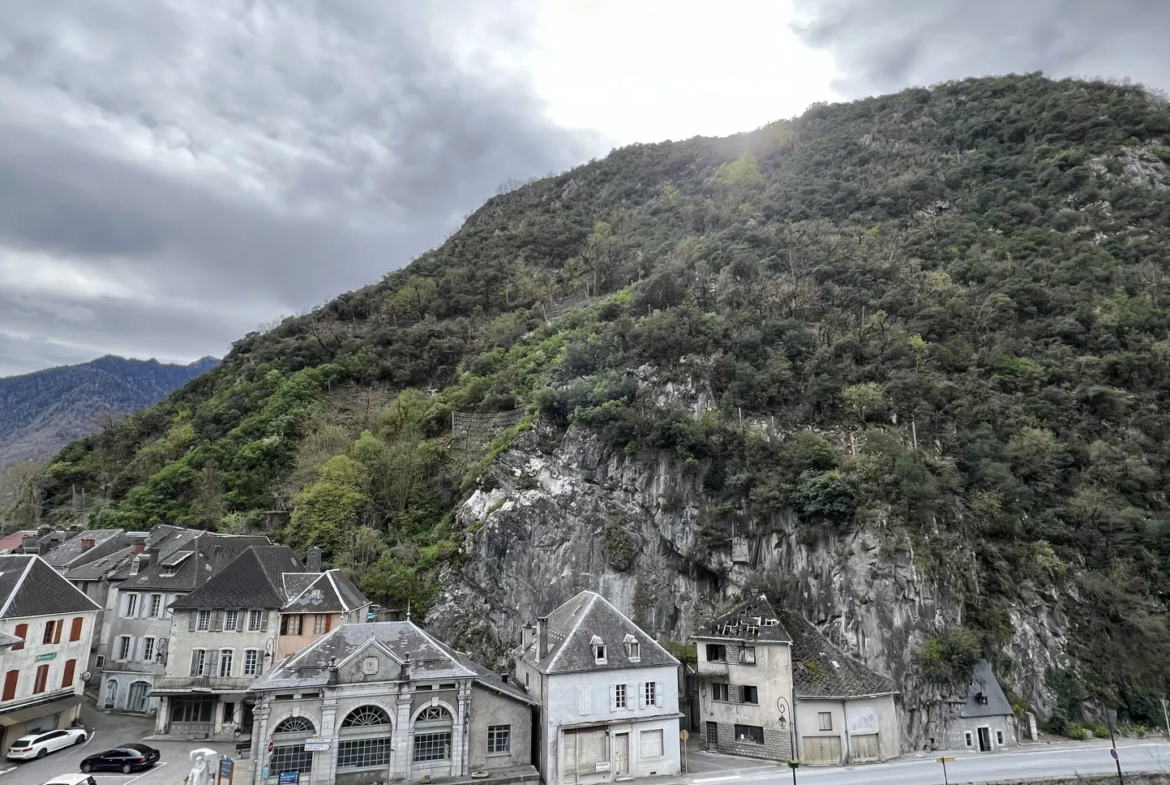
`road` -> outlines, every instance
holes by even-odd
[[[1116,772],[1116,765],[1110,756],[1108,743],[1085,743],[1023,748],[1017,751],[983,755],[947,752],[957,760],[947,764],[947,777],[950,783],[994,782],[998,780]],[[796,782],[822,785],[942,785],[943,779],[942,766],[936,762],[933,755],[919,759],[839,768],[819,767],[799,768]],[[1126,741],[1117,746],[1124,771],[1162,771],[1170,773],[1170,743]],[[788,767],[748,769],[726,774],[696,774],[688,779],[696,785],[767,783],[787,785],[793,781]]]
[[[192,750],[202,748],[214,749],[223,754],[234,755],[234,745],[229,743],[181,741],[162,741],[145,738],[153,732],[153,718],[106,714],[95,709],[91,703],[83,706],[82,723],[92,732],[87,743],[53,753],[40,760],[17,762],[0,758],[0,785],[42,785],[59,774],[79,772],[80,762],[85,757],[123,743],[142,742],[161,750],[161,761],[149,770],[128,775],[94,772],[93,777],[99,785],[181,785],[190,768],[188,753]]]

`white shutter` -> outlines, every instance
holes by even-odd
[[[639,708],[646,708],[645,693],[645,687],[644,683],[637,683],[638,704],[637,704]]]
[[[591,713],[591,696],[589,688],[581,685],[578,689],[578,706],[579,714],[583,716]]]
[[[617,685],[610,685],[610,711],[613,712],[617,710]]]
[[[654,692],[654,705],[657,707],[662,707],[664,702],[663,695],[663,682],[656,682]]]
[[[633,710],[638,704],[635,702],[637,693],[638,685],[634,683],[626,684],[626,695],[627,695],[625,708],[628,710]]]

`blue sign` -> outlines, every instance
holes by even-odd
[[[232,776],[234,763],[231,758],[225,756],[220,759],[220,778],[230,780]]]
[[[299,772],[295,771],[290,772],[281,772],[278,776],[278,785],[298,785],[299,781]]]

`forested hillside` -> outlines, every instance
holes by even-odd
[[[146,408],[216,364],[217,360],[206,358],[190,365],[162,364],[154,360],[142,361],[106,356],[85,364],[58,367],[19,376],[0,378],[0,472],[17,461],[48,458],[73,440],[93,433],[99,427],[94,418],[99,415],[120,415]]]
[[[695,608],[653,618],[679,639],[750,579],[770,580],[794,605],[848,631],[852,616],[874,612],[862,588],[836,608],[813,607],[799,576],[749,575],[731,551],[737,537],[782,548],[849,547],[860,538],[955,599],[957,610],[918,620],[903,642],[862,654],[898,676],[907,702],[964,677],[974,656],[986,652],[1045,716],[1076,715],[1084,696],[1116,705],[1131,719],[1157,718],[1170,667],[1170,636],[1163,604],[1170,584],[1170,367],[1170,283],[1170,108],[1140,87],[1026,76],[963,81],[845,104],[812,106],[803,116],[730,138],[635,146],[490,200],[447,242],[381,282],[237,343],[223,364],[159,405],[64,450],[49,467],[43,488],[50,506],[67,507],[74,487],[88,489],[94,526],[145,526],[161,522],[239,530],[264,527],[296,549],[317,542],[383,603],[437,604],[455,585],[490,611],[474,647],[503,647],[520,599],[492,595],[468,576],[521,549],[526,560],[558,565],[563,553],[534,533],[525,541],[494,536],[492,520],[516,520],[531,501],[555,493],[547,466],[592,449],[591,467],[648,466],[669,480],[646,505],[605,514],[594,536],[616,581],[651,581],[638,559],[662,556],[697,593]],[[630,490],[608,480],[592,485],[601,502]],[[487,508],[468,507],[471,493],[496,494]],[[553,586],[536,588],[537,605],[553,600]],[[647,602],[672,601],[662,585]]]

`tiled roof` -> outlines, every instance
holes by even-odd
[[[36,530],[18,530],[0,538],[0,555],[11,552],[17,552],[23,547],[23,541],[26,536],[32,536],[36,534]]]
[[[744,601],[728,612],[703,625],[691,637],[695,639],[712,639],[741,641],[754,644],[759,642],[788,643],[792,638],[767,598],[762,594]]]
[[[799,614],[789,611],[781,611],[779,617],[791,636],[791,649],[794,689],[797,698],[849,698],[875,695],[894,694],[898,692],[891,680],[874,672],[830,642],[818,629]]]
[[[260,677],[249,689],[256,691],[271,691],[328,685],[330,664],[340,665],[370,646],[376,646],[400,663],[409,660],[409,674],[411,681],[440,681],[472,678],[486,687],[533,706],[533,700],[515,685],[506,682],[499,676],[434,638],[409,621],[354,623],[342,625]],[[396,681],[400,673],[389,673],[385,681]]]
[[[204,531],[170,528],[157,539],[153,530],[147,548],[159,547],[158,558],[135,575],[129,575],[129,566],[120,568],[114,579],[125,579],[120,588],[130,591],[155,590],[177,592],[190,592],[202,585],[213,575],[250,547],[271,545],[267,537],[227,535]],[[172,575],[165,574],[163,564],[174,560],[177,554],[190,551],[191,556],[184,559]]]
[[[678,660],[604,598],[592,591],[583,591],[553,611],[548,617],[548,637],[549,649],[541,658],[536,651],[536,635],[533,631],[533,641],[523,649],[521,656],[542,672],[552,674],[610,670],[614,669],[679,665]],[[639,661],[631,662],[627,656],[625,644],[627,635],[639,644]],[[604,664],[597,664],[593,647],[596,642],[604,643],[606,656]]]
[[[100,606],[75,587],[64,577],[37,555],[0,555],[0,619],[7,619],[100,610]]]
[[[124,533],[122,529],[109,529],[105,530],[84,530],[61,543],[43,557],[48,564],[56,568],[63,568],[78,563],[90,561],[107,554],[118,547],[118,537]],[[89,548],[85,547],[86,542],[90,543]]]
[[[284,573],[302,573],[306,570],[289,547],[281,545],[250,546],[195,590],[172,603],[171,608],[278,609],[286,604],[283,577]]]
[[[69,567],[64,572],[65,577],[71,581],[94,581],[103,579],[109,572],[115,572],[121,567],[129,563],[134,554],[134,546],[130,545],[98,559]]]
[[[283,582],[288,600],[282,610],[297,612],[346,612],[368,604],[369,600],[359,591],[345,575],[338,570],[333,569],[320,573],[285,574]]]
[[[998,681],[990,664],[987,660],[979,660],[974,667],[972,683],[968,686],[968,694],[960,717],[969,718],[1008,715],[1015,714]]]

